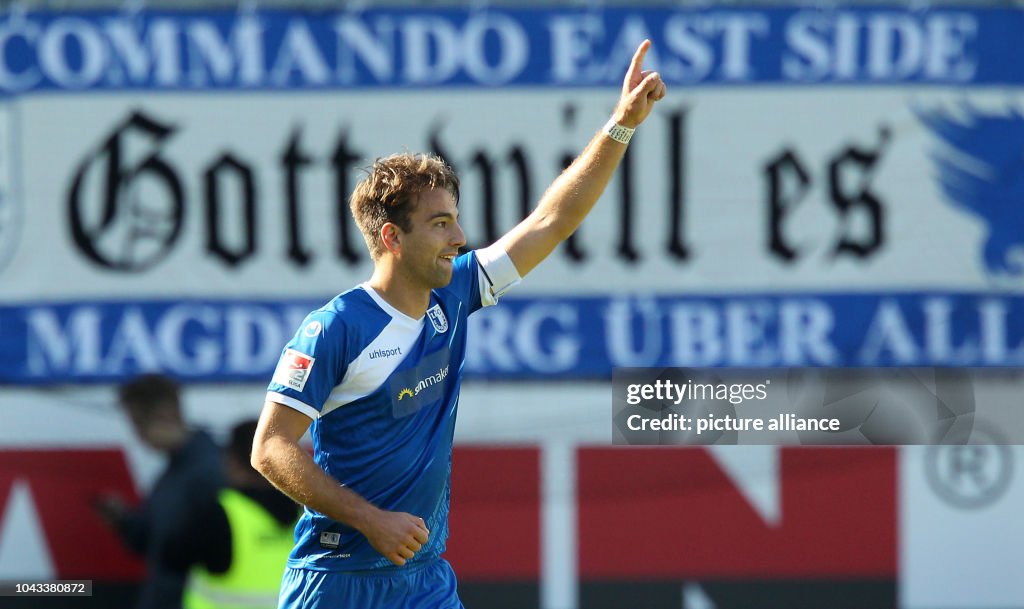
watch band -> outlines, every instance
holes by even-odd
[[[616,123],[614,119],[610,119],[601,130],[612,139],[625,145],[628,144],[636,129],[626,127]]]

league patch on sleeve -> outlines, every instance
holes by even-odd
[[[314,363],[315,358],[293,349],[287,349],[279,362],[271,381],[301,392],[305,386]]]

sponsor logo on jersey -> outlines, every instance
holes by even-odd
[[[316,358],[292,349],[287,349],[279,363],[272,378],[273,382],[289,387],[297,391],[303,391]]]
[[[435,374],[430,375],[420,379],[414,388],[405,387],[401,389],[397,395],[397,401],[417,396],[423,391],[444,381],[448,374],[450,366],[446,365],[438,370]]]
[[[426,311],[432,325],[437,333],[442,334],[446,332],[448,328],[448,321],[441,308],[440,305],[435,305]]]

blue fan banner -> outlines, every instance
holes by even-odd
[[[612,379],[612,370],[625,367],[774,368],[809,367],[1018,367],[1024,365],[1024,297],[950,293],[848,294],[551,298],[509,298],[472,316],[466,371],[469,379],[514,380]],[[113,382],[147,370],[161,370],[190,381],[268,381],[285,343],[300,326],[306,313],[322,303],[317,301],[178,300],[0,306],[0,382],[26,384]]]
[[[1002,60],[1008,49],[1016,48],[1024,23],[1024,11],[1009,8],[807,7],[545,9],[481,9],[277,11],[273,10],[231,11],[9,12],[0,18],[0,92],[160,89],[187,91],[231,89],[251,90],[386,87],[604,86],[617,83],[634,47],[648,37],[655,45],[649,61],[670,83],[691,85],[806,84],[940,84],[1018,85],[1024,83],[1024,64]]]

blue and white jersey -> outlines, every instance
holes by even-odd
[[[427,312],[423,319],[413,319],[390,306],[366,283],[337,296],[326,305],[310,314],[285,348],[268,390],[267,399],[299,410],[314,419],[310,429],[316,463],[331,476],[382,509],[407,512],[423,518],[430,533],[429,541],[410,563],[432,559],[443,554],[448,533],[449,480],[453,434],[466,349],[468,315],[497,301],[498,296],[521,279],[505,251],[495,246],[456,257],[450,285],[432,291]],[[288,561],[288,567],[338,571],[361,570],[393,566],[357,531],[306,507],[296,529],[296,545]]]

